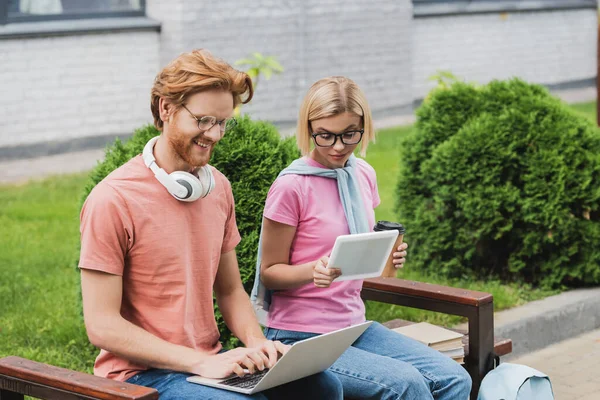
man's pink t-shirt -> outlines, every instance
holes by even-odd
[[[285,175],[276,179],[269,191],[263,216],[271,220],[296,227],[296,233],[290,249],[290,262],[292,266],[317,260],[321,257],[330,255],[337,236],[350,233],[339,194],[336,179],[307,175]],[[318,288],[312,283],[290,290],[274,291],[269,311],[267,325],[271,328],[304,332],[325,333],[365,321],[364,304],[360,296],[362,280],[335,282],[328,288]],[[374,209],[380,202],[377,187],[375,170],[365,161],[357,158],[357,174],[369,224],[372,228],[375,223]],[[308,164],[315,167],[327,168],[308,157],[304,157]]]
[[[81,250],[79,267],[122,276],[123,282],[121,313],[123,318],[165,341],[214,355],[221,350],[213,306],[213,288],[221,254],[232,251],[241,240],[235,221],[234,201],[231,187],[226,177],[213,168],[216,184],[214,190],[205,198],[192,202],[182,202],[172,197],[144,164],[141,156],[137,156],[113,172],[95,187],[87,198],[81,213]],[[122,381],[147,368],[102,349],[94,365],[94,374]]]

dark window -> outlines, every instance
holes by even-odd
[[[145,9],[145,0],[0,0],[0,21],[5,23],[42,21],[72,19],[139,16],[143,16]]]
[[[431,15],[440,14],[454,14],[504,11],[568,9],[591,8],[597,8],[597,0],[531,0],[527,1],[523,0],[412,0],[415,11],[415,15],[427,15],[430,9]]]
[[[463,4],[476,3],[485,3],[483,2],[492,3],[518,3],[520,0],[412,0],[414,4],[424,4],[447,3],[459,3]],[[536,2],[541,3],[564,3],[568,1],[583,3],[586,0],[536,0]],[[590,0],[586,2],[591,2],[594,0]]]
[[[488,2],[492,1],[492,2],[513,1],[514,3],[514,0],[412,0],[414,4],[415,3],[463,3],[484,2]],[[540,0],[543,1],[545,0]]]

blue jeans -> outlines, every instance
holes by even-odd
[[[342,383],[344,396],[356,399],[408,399],[467,400],[471,389],[471,378],[461,365],[450,358],[416,341],[396,333],[378,323],[373,323],[342,355],[329,369]],[[288,344],[317,335],[313,333],[298,332],[266,328],[265,334],[268,339],[275,340]]]
[[[139,373],[127,380],[128,383],[155,388],[159,393],[160,400],[225,399],[255,399],[259,400],[270,399],[319,399],[326,400],[343,398],[341,384],[333,374],[327,371],[254,394],[248,395],[187,382],[186,379],[190,374],[158,369],[152,369]]]

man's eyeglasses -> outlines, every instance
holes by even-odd
[[[210,130],[215,124],[218,124],[221,134],[222,134],[236,126],[237,122],[235,118],[227,118],[220,121],[214,116],[203,116],[199,118],[194,115],[186,106],[182,104],[182,107],[197,121],[198,129],[203,132]]]
[[[358,144],[361,140],[364,133],[363,129],[359,130],[353,130],[338,134],[328,133],[320,133],[312,134],[313,139],[316,145],[320,147],[333,147],[339,138],[344,145],[351,145]]]

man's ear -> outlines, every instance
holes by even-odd
[[[163,122],[168,122],[170,118],[173,114],[174,108],[172,104],[166,101],[162,98],[160,98],[159,101],[159,113],[160,117]]]

